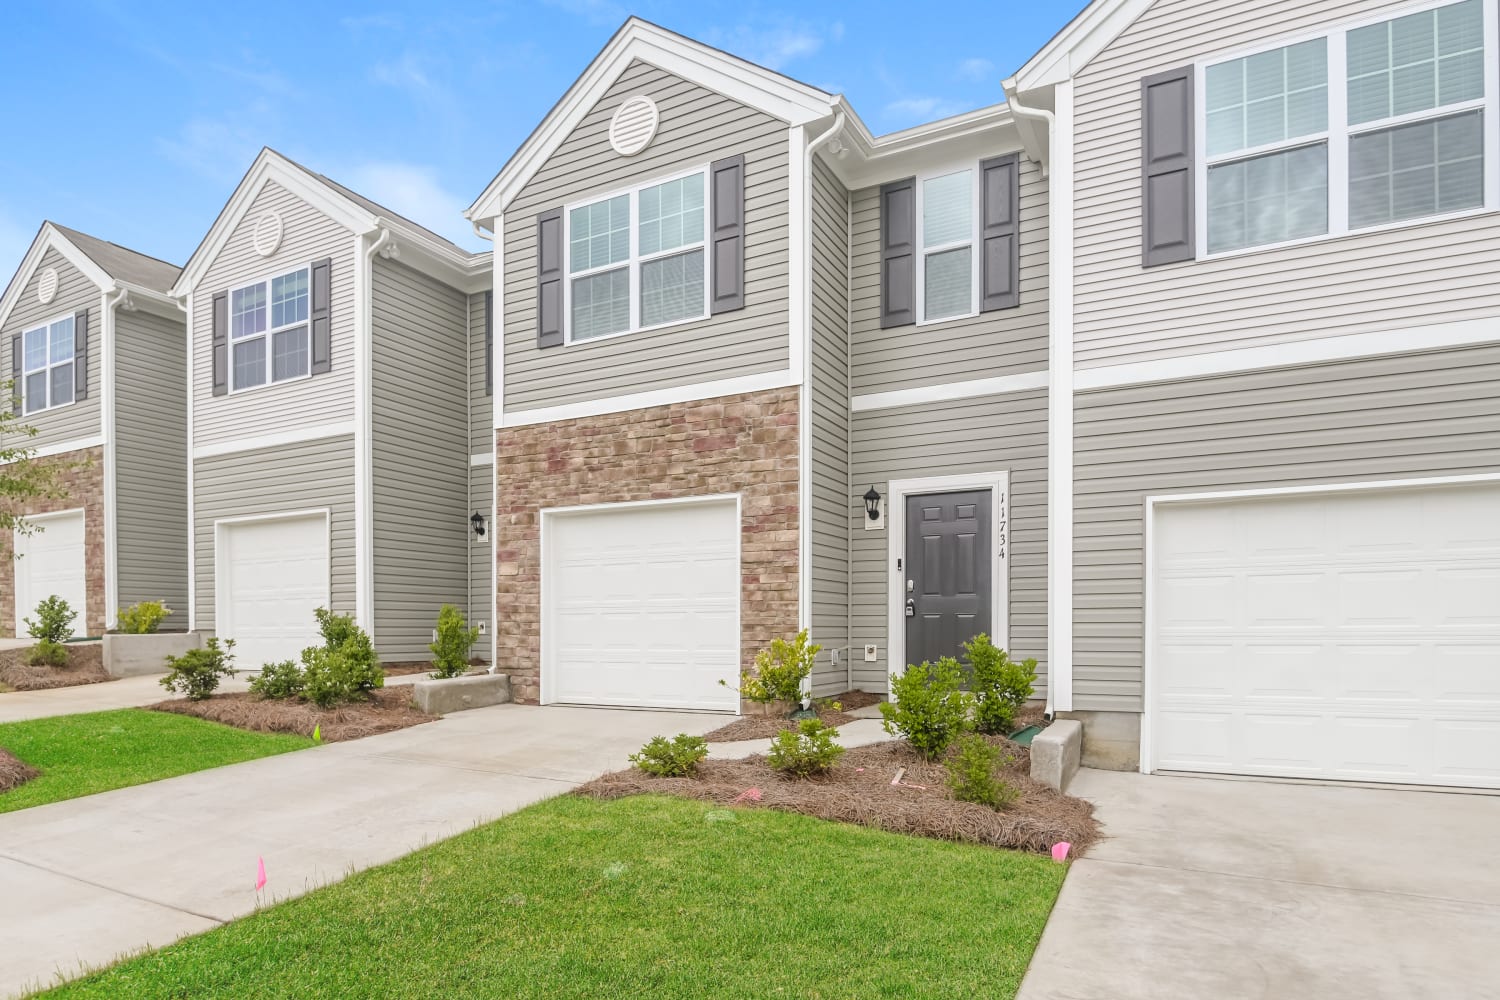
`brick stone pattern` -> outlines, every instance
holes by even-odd
[[[52,456],[41,461],[74,466],[62,472],[61,483],[67,495],[64,499],[34,501],[16,506],[14,511],[25,514],[40,514],[83,507],[85,511],[87,618],[75,621],[75,628],[88,635],[101,635],[105,628],[104,487],[104,460],[102,448],[94,447]],[[0,540],[4,555],[0,560],[0,632],[7,636],[16,637],[14,537]]]
[[[736,493],[741,497],[742,527],[741,657],[746,666],[771,638],[795,633],[798,619],[798,390],[793,387],[497,431],[497,652],[499,669],[511,674],[514,699],[534,705],[539,699],[540,635],[540,510],[547,508]]]

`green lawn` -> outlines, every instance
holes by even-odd
[[[636,797],[607,803],[569,796],[553,799],[337,884],[43,994],[49,998],[358,998],[740,998],[1013,998],[1063,879],[1065,867],[1035,856],[920,839],[767,810],[722,810],[679,799]]]
[[[1,813],[313,746],[312,740],[292,735],[254,733],[185,716],[134,708],[0,724],[0,745],[42,772],[40,777],[0,795]]]

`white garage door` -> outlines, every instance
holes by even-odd
[[[1153,621],[1147,683],[1155,704],[1148,745],[1158,769],[1500,788],[1500,484],[1418,489],[1377,489],[1219,503],[1158,505],[1154,517]]]
[[[317,514],[217,524],[217,635],[236,640],[235,659],[240,669],[257,670],[267,662],[297,658],[302,649],[319,641],[313,610],[330,604],[329,529],[326,514]]]
[[[40,530],[28,537],[16,532],[14,543],[17,636],[27,634],[24,618],[34,618],[36,605],[53,594],[63,598],[78,615],[73,624],[75,635],[85,635],[87,615],[85,520],[82,509],[52,514],[35,516],[29,519]]]
[[[543,700],[556,703],[738,711],[738,695],[719,680],[736,683],[739,664],[739,532],[737,503],[732,499],[545,515],[546,556],[543,571]]]

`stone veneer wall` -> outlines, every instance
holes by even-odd
[[[63,471],[60,482],[67,496],[63,499],[35,501],[19,505],[17,513],[39,514],[80,508],[85,508],[87,621],[81,616],[74,624],[81,634],[100,635],[104,631],[107,613],[106,602],[104,544],[104,461],[102,448],[96,447],[60,454],[39,461],[72,467]],[[0,561],[0,632],[7,636],[17,636],[14,565],[14,537],[0,539],[0,549],[5,555]]]
[[[497,507],[496,637],[498,669],[510,674],[516,701],[535,704],[539,699],[540,565],[540,511],[546,508],[738,493],[742,509],[741,649],[744,666],[774,637],[794,634],[798,618],[798,388],[788,388],[499,430],[496,435]]]

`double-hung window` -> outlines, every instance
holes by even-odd
[[[919,184],[919,273],[917,283],[920,297],[918,318],[924,322],[968,316],[977,312],[975,239],[975,200],[974,169],[968,168],[920,179]]]
[[[568,341],[579,342],[701,318],[707,315],[707,244],[706,171],[701,170],[569,209],[566,214],[568,257]]]
[[[231,290],[229,298],[229,325],[231,390],[235,391],[307,376],[309,371],[309,269],[305,267]]]
[[[75,318],[70,315],[24,332],[22,336],[23,412],[27,414],[72,403],[75,397]]]
[[[1485,11],[1495,0],[1462,0],[1375,22],[1365,23],[1273,49],[1200,67],[1201,118],[1200,239],[1208,255],[1302,240],[1486,208],[1485,136],[1496,95],[1486,67],[1486,41],[1495,33]]]

